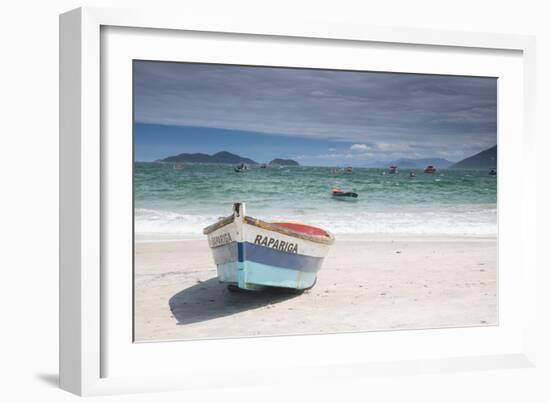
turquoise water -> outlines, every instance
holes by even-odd
[[[352,173],[334,172],[334,168],[322,167],[270,167],[263,169],[253,165],[247,173],[235,173],[233,165],[185,164],[182,169],[175,169],[173,165],[156,163],[136,163],[134,180],[135,198],[135,230],[140,236],[178,238],[201,237],[202,228],[214,222],[218,217],[229,215],[233,202],[247,202],[247,215],[266,220],[294,220],[316,225],[338,234],[400,233],[405,234],[497,234],[496,218],[497,180],[485,170],[439,170],[434,174],[425,174],[420,170],[416,170],[417,177],[409,177],[409,170],[402,169],[398,174],[384,174],[384,169],[355,168]],[[344,201],[332,198],[329,191],[333,186],[360,194],[356,201]]]

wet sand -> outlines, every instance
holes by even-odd
[[[304,334],[378,330],[497,325],[497,243],[495,237],[475,237],[373,236],[356,239],[338,239],[329,252],[314,288],[299,295],[282,290],[254,293],[233,293],[217,281],[215,266],[206,240],[148,242],[142,241],[136,242],[135,271],[135,338],[140,341]]]

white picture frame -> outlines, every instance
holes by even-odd
[[[536,218],[534,177],[515,174],[513,168],[527,162],[535,149],[534,138],[535,42],[530,36],[358,26],[307,21],[299,25],[271,20],[214,20],[147,10],[123,10],[96,8],[82,8],[60,15],[60,384],[63,389],[81,395],[123,393],[279,382],[295,382],[296,377],[330,381],[374,374],[395,374],[528,367],[535,363],[535,226]],[[127,337],[132,303],[127,299],[130,280],[122,269],[116,277],[109,268],[116,261],[127,267],[130,215],[115,223],[110,212],[132,207],[122,204],[128,194],[128,169],[112,163],[111,151],[127,147],[127,137],[110,135],[114,127],[127,131],[128,81],[107,80],[101,75],[122,78],[128,63],[138,50],[127,43],[140,34],[140,51],[145,59],[153,57],[153,47],[162,60],[181,60],[172,46],[188,33],[193,34],[186,50],[196,49],[195,60],[219,61],[221,56],[201,55],[192,42],[214,35],[214,41],[225,42],[237,39],[244,49],[251,44],[271,43],[283,48],[293,41],[303,46],[327,46],[336,51],[345,45],[388,47],[398,56],[409,51],[423,53],[426,59],[404,68],[451,75],[450,62],[471,55],[470,72],[490,72],[495,65],[491,58],[501,58],[505,94],[518,94],[514,99],[499,99],[499,268],[508,267],[499,278],[499,326],[485,328],[397,331],[305,336],[135,344]],[[278,360],[281,350],[302,352],[301,361]],[[118,109],[126,112],[114,117],[109,114],[109,107],[116,104]],[[449,54],[449,60],[438,63],[437,52]],[[231,362],[232,375],[224,371],[223,361]],[[235,51],[235,62],[243,60],[243,49]],[[320,347],[329,352],[321,358],[315,353]],[[362,353],[352,350],[354,346],[365,346]],[[236,360],[244,348],[249,354]],[[389,55],[389,63],[396,63],[396,56]],[[208,354],[209,360],[200,359],[199,354]],[[296,62],[300,67],[309,62],[303,60]],[[254,57],[263,57],[260,50]]]

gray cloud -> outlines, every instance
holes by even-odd
[[[458,159],[496,144],[496,79],[487,78],[381,73],[210,65],[179,63],[135,62],[134,71],[135,116],[138,123],[146,123],[223,128],[295,136],[336,139],[366,145],[380,153],[424,156],[428,154]]]

